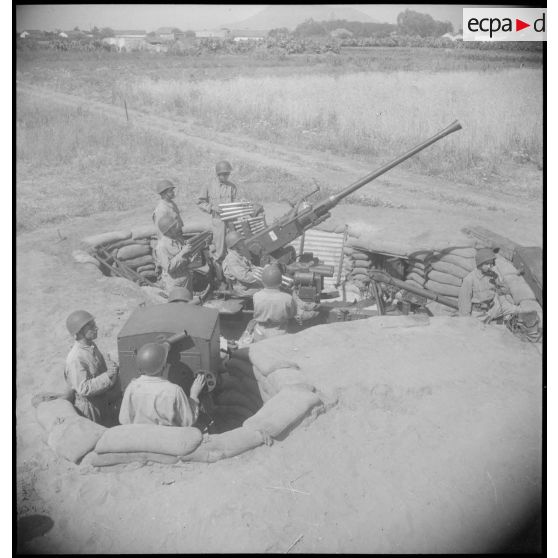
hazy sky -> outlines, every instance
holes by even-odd
[[[86,30],[94,27],[110,27],[114,29],[142,29],[148,31],[164,26],[168,26],[195,30],[215,28],[251,17],[266,7],[266,5],[254,5],[230,4],[220,5],[186,4],[181,5],[163,4],[154,5],[146,4],[135,5],[127,4],[96,4],[84,5],[36,5],[16,6],[16,29],[20,31],[27,29],[37,29],[46,30],[79,28]],[[461,10],[464,6],[452,6],[420,4],[411,5],[399,4],[358,4],[350,6],[363,12],[378,21],[391,23],[395,23],[396,16],[407,7],[425,13],[429,13],[436,19],[452,21],[455,30],[461,27]],[[296,10],[296,5],[284,5],[285,10]]]

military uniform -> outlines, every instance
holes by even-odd
[[[180,252],[184,247],[186,242],[181,239],[173,239],[167,236],[163,236],[158,240],[157,247],[157,252],[160,265],[162,269],[162,276],[161,278],[165,288],[168,292],[176,287],[185,287],[192,291],[192,271],[189,266],[190,260],[187,255],[184,258]]]
[[[229,249],[223,261],[223,272],[225,277],[231,281],[233,290],[238,294],[243,295],[252,295],[262,287],[261,283],[254,275],[252,271],[253,267],[249,259],[233,249]]]
[[[256,322],[254,329],[254,340],[255,342],[263,339],[287,333],[287,328],[289,320],[295,316],[297,311],[296,305],[292,296],[277,289],[264,288],[253,295],[253,301],[254,309],[253,318]]]
[[[237,186],[233,183],[229,181],[221,183],[217,177],[209,184],[202,187],[198,197],[197,204],[201,210],[212,216],[213,240],[215,247],[215,259],[218,261],[222,260],[226,252],[225,243],[226,223],[221,220],[218,215],[218,206],[222,203],[231,203],[235,201],[237,193]]]
[[[157,232],[158,238],[161,238],[163,235],[159,229],[158,225],[159,221],[163,216],[167,215],[174,218],[178,223],[182,231],[183,222],[178,208],[174,201],[170,200],[160,199],[153,213],[152,218],[154,223],[157,227]]]
[[[106,361],[93,341],[89,346],[77,340],[67,356],[64,375],[68,387],[75,391],[75,397],[74,406],[87,418],[97,423],[110,425],[114,422],[115,414],[114,404],[119,397],[117,390],[117,375],[112,381],[107,371]]]
[[[511,301],[509,295],[498,294],[497,277],[495,273],[487,274],[483,273],[480,269],[475,269],[464,278],[459,292],[458,303],[459,314],[465,316],[473,314],[475,316],[486,314],[492,319],[511,314],[517,311],[518,307]]]
[[[159,376],[140,375],[140,377],[132,380],[125,390],[119,416],[120,424],[153,424],[165,426],[192,426],[197,420],[199,413],[199,404],[190,398],[188,398],[181,387]]]

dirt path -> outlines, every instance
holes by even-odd
[[[366,205],[403,209],[424,210],[424,223],[439,219],[441,213],[452,217],[454,228],[467,225],[471,217],[493,226],[519,243],[540,245],[542,238],[542,197],[532,198],[533,187],[539,185],[542,196],[542,178],[540,171],[528,169],[505,184],[487,180],[487,187],[475,187],[468,184],[450,182],[438,178],[422,176],[395,168],[358,191],[353,197]],[[290,173],[308,181],[310,191],[314,180],[319,184],[337,191],[386,163],[381,160],[373,167],[364,163],[329,153],[291,148],[247,137],[212,131],[187,121],[178,121],[128,108],[129,125],[173,138],[180,142],[219,153],[226,157],[248,161],[254,165],[271,167]],[[125,123],[126,117],[122,107],[17,82],[18,92],[67,106],[73,106]]]

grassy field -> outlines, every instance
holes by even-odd
[[[148,204],[154,205],[159,197],[152,191],[157,178],[170,178],[177,187],[177,202],[182,206],[192,202],[203,183],[212,179],[215,156],[157,135],[152,134],[79,110],[59,107],[18,94],[18,107],[16,125],[17,215],[16,232],[22,232],[34,229],[46,223],[58,223],[74,216],[84,216],[111,210],[124,210]],[[296,177],[267,168],[257,168],[238,161],[235,165],[235,174],[242,177],[242,193],[257,201],[270,201],[276,199],[273,187],[264,189],[257,187],[263,183],[280,184],[282,195],[295,197],[301,186]]]
[[[290,146],[320,150],[370,162],[390,159],[458,118],[464,129],[404,164],[422,174],[441,176],[476,185],[486,184],[487,176],[509,177],[510,168],[524,167],[535,170],[542,165],[542,77],[540,53],[428,49],[350,49],[342,55],[300,55],[281,59],[267,55],[186,57],[133,53],[128,54],[39,51],[17,51],[17,80],[116,104],[126,99],[128,107],[179,120],[191,120],[210,129],[231,132]],[[211,174],[212,158],[151,134],[132,132],[125,126],[74,110],[57,108],[20,97],[17,106],[18,231],[70,216],[141,205],[150,201],[147,185],[160,175],[176,180],[186,201]],[[280,197],[301,187],[295,176],[279,176],[269,169],[255,169],[245,165],[241,170],[246,183],[282,184]],[[269,200],[277,196],[272,189],[254,191],[254,199]]]

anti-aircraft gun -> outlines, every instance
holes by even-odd
[[[340,201],[399,164],[446,136],[462,128],[458,121],[454,122],[430,138],[411,149],[407,152],[348,186],[336,194],[332,195],[313,206],[307,202],[296,211],[291,211],[264,229],[245,239],[245,245],[253,261],[262,265],[271,261],[278,261],[285,264],[294,263],[293,250],[288,249],[289,244],[309,229],[328,219],[331,215],[330,210],[340,203]]]

